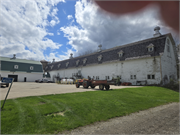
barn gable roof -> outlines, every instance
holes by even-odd
[[[0,66],[1,64],[0,69],[2,71],[18,72],[29,72],[27,73],[35,72],[37,73],[38,72],[42,73],[43,72],[42,65],[39,61],[28,60],[24,59],[17,59],[17,58],[15,59],[7,57],[1,57],[0,55]]]
[[[13,62],[22,63],[35,64],[41,65],[40,61],[29,60],[25,59],[17,59],[19,58],[12,59],[14,58],[4,57],[0,56],[0,61],[4,61]]]
[[[159,56],[161,55],[159,54],[164,52],[165,43],[166,39],[167,36],[171,36],[171,34],[169,32],[168,34],[162,35],[158,37],[155,37],[140,41],[120,46],[115,47],[110,49],[104,50],[100,52],[96,52],[91,54],[73,58],[49,64],[48,65],[45,70],[48,71],[64,69],[76,67],[80,66],[84,66],[92,64],[99,64],[103,63],[117,60],[122,61],[131,59],[135,58],[148,57]],[[148,51],[147,46],[151,45],[149,44],[153,44],[154,46],[154,51],[150,52]],[[119,53],[120,51],[124,54],[120,57]],[[98,58],[101,54],[101,60],[98,60]],[[85,62],[83,62],[85,58],[86,59],[88,60]],[[68,66],[66,66],[66,63],[69,62]],[[77,63],[78,59],[79,61],[77,65]],[[57,66],[60,64],[61,64],[61,66]]]

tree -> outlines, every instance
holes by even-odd
[[[180,38],[179,35],[176,34],[174,37],[174,38],[176,49],[177,52],[180,51],[180,47],[179,49],[180,45],[179,47],[180,42]]]
[[[180,40],[179,35],[176,34],[174,37],[175,44],[176,48],[176,52],[178,57],[177,66],[177,74],[179,80],[179,70],[180,56]]]
[[[78,57],[79,56],[81,56],[91,54],[97,51],[93,50],[86,50],[86,51],[79,53]]]
[[[91,54],[99,51],[97,50],[86,50],[86,51],[79,53],[78,57],[79,56],[81,56]],[[101,51],[106,50],[103,48],[101,48]]]

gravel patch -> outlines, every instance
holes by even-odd
[[[62,133],[64,134],[68,134],[72,135],[79,134],[77,135],[86,134],[179,134],[179,103],[171,103],[169,104],[160,106],[143,111],[137,112],[138,113],[133,113],[127,116],[113,118],[108,120],[109,121],[101,122],[97,122],[93,124],[82,127],[80,127],[71,131],[66,131]]]

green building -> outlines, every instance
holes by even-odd
[[[1,73],[0,71],[1,78],[3,77],[14,78],[14,82],[33,82],[38,79],[42,79],[43,77],[43,70],[42,65],[40,61],[36,61],[23,59],[17,59],[15,53],[13,57],[13,58],[4,57],[0,57],[0,63],[1,61],[0,67]]]

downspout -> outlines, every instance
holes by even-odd
[[[159,82],[163,82],[162,79],[162,67],[161,63],[162,65],[161,58],[161,54],[160,56],[160,69],[161,77],[161,81]]]

